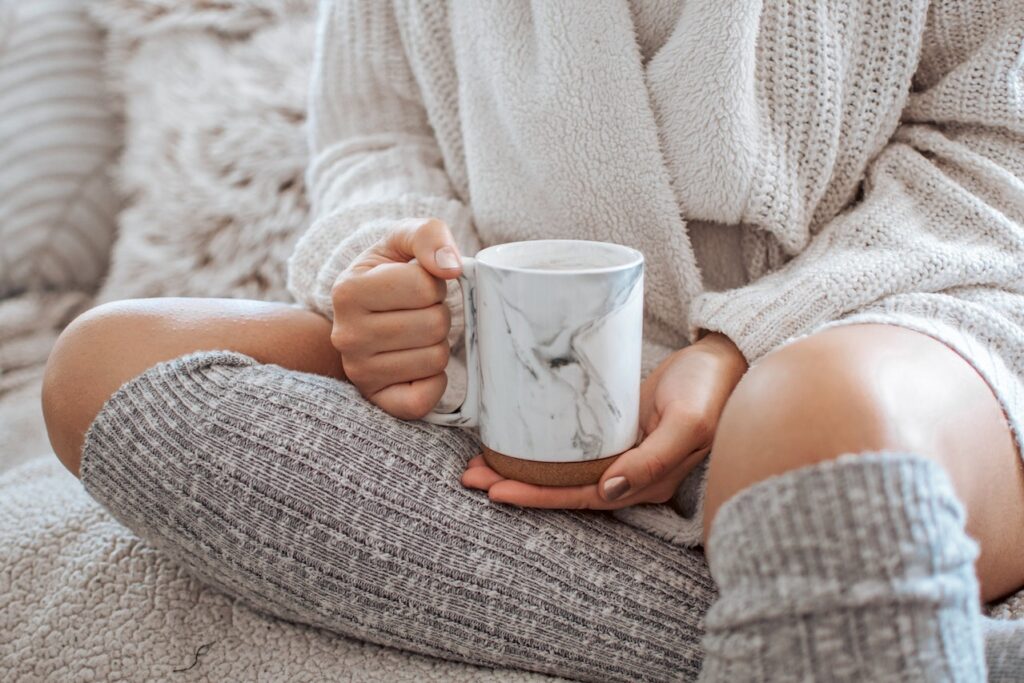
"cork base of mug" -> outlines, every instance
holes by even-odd
[[[548,462],[522,459],[500,453],[484,446],[483,455],[485,462],[498,473],[507,478],[533,484],[551,486],[574,486],[594,484],[599,481],[603,473],[619,456],[615,455],[593,460],[566,462]]]

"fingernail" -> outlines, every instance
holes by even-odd
[[[614,501],[624,496],[629,489],[629,481],[623,476],[617,476],[609,479],[603,484],[603,494],[606,501]]]
[[[449,246],[445,246],[436,250],[435,255],[435,261],[438,266],[443,269],[455,269],[460,266],[460,262],[458,256],[453,248]]]

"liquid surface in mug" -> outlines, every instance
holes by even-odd
[[[523,259],[515,264],[516,267],[533,270],[556,271],[574,271],[613,267],[621,264],[613,258],[602,258],[598,255],[589,255],[584,258],[567,255],[537,255],[529,259]]]
[[[632,265],[638,262],[639,254],[632,250],[625,250],[616,246],[599,243],[554,241],[554,243],[540,241],[514,243],[492,247],[486,250],[478,257],[481,263],[499,268],[507,268],[515,270],[577,272],[611,269]]]

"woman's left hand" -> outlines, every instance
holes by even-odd
[[[709,333],[693,344],[674,353],[659,365],[643,382],[641,388],[640,423],[644,436],[639,445],[625,452],[606,470],[598,484],[572,487],[538,486],[504,478],[488,466],[480,454],[469,461],[461,479],[463,486],[487,491],[492,501],[527,507],[570,509],[618,509],[641,503],[663,503],[669,500],[688,473],[709,453],[720,416],[728,398],[747,369],[747,362],[732,341],[718,333]]]

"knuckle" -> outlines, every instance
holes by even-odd
[[[648,482],[654,484],[662,481],[667,474],[669,469],[667,465],[660,456],[655,455],[645,459],[643,468]]]
[[[432,410],[434,403],[431,396],[425,391],[410,390],[407,394],[404,401],[403,401],[405,412],[410,419],[420,419]]]
[[[415,287],[415,295],[418,302],[428,305],[433,303],[436,290],[435,284],[432,277],[424,270],[422,270],[421,276]]]
[[[678,485],[677,483],[667,481],[655,487],[650,491],[648,498],[649,502],[660,504],[667,503],[673,498]]]
[[[450,352],[447,341],[430,347],[429,364],[432,369],[439,371],[443,370],[448,363]]]
[[[447,282],[436,278],[434,278],[435,292],[436,301],[442,302],[448,297],[448,286]]]
[[[676,400],[667,405],[662,412],[662,420],[678,423],[690,423],[699,418],[699,413],[692,407],[682,401]]]
[[[340,325],[336,324],[332,330],[331,335],[331,342],[335,349],[342,352],[350,352],[357,348],[359,343],[358,334],[354,328],[350,325]]]
[[[714,437],[715,429],[715,423],[707,414],[701,414],[692,418],[689,424],[691,432],[699,443],[705,443],[709,441]]]
[[[663,504],[668,502],[672,499],[673,495],[671,492],[658,492],[651,497],[651,502],[658,504]]]
[[[352,281],[350,277],[347,273],[342,273],[335,281],[331,289],[331,298],[336,306],[340,303],[344,303],[348,301],[350,297],[352,286]]]
[[[692,435],[694,439],[702,443],[713,438],[716,427],[716,423],[713,417],[703,410],[697,410],[677,401],[670,404],[665,409],[662,420],[681,425]]]
[[[432,315],[429,324],[428,335],[435,341],[440,341],[446,339],[451,327],[450,313],[448,312],[447,307],[442,306]]]
[[[369,377],[368,368],[364,362],[354,359],[347,359],[343,356],[342,364],[345,375],[357,388],[363,389],[362,385],[367,384]]]
[[[401,232],[414,230],[419,226],[422,221],[422,219],[415,217],[406,217],[394,221],[388,231],[389,235]]]
[[[368,396],[364,395],[368,401],[382,409],[386,413],[398,419],[410,419],[405,415],[401,405],[396,402],[393,397],[384,397],[379,394]]]
[[[435,217],[421,217],[423,218],[416,219],[418,224],[416,230],[420,233],[432,233],[444,225],[443,221]]]

